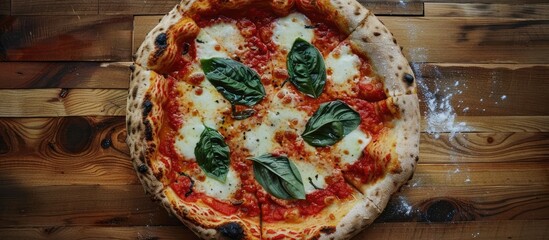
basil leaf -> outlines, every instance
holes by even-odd
[[[195,148],[194,151],[197,163],[206,174],[208,176],[222,182],[226,182],[226,177],[228,172],[230,163],[229,156],[230,151],[223,137],[217,130],[207,127],[206,126],[201,134],[200,139]]]
[[[358,113],[342,101],[337,100],[321,104],[319,108],[308,121],[304,131],[301,135],[306,142],[313,146],[320,147],[333,145],[342,139],[346,135],[358,127],[361,121],[360,116]]]
[[[220,58],[213,58],[209,59],[201,59],[201,65],[206,75],[206,77],[227,100],[232,104],[251,106],[255,105],[265,97],[266,93],[259,76],[254,70],[232,59]]]
[[[296,166],[285,156],[275,156],[271,154],[265,154],[258,157],[250,158],[254,161],[253,168],[255,178],[262,187],[269,193],[277,198],[286,199],[305,199],[305,191],[301,176]]]
[[[326,70],[323,58],[320,52],[312,45],[306,41],[298,37],[294,42],[290,52],[289,52],[287,60],[287,67],[289,75],[289,81],[296,86],[297,89],[303,93],[314,98],[318,98],[321,94],[326,83]]]

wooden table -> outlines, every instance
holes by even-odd
[[[391,201],[382,216],[355,239],[549,239],[549,1],[526,0],[522,1],[498,0],[464,1],[478,3],[452,3],[448,0],[420,1],[375,0],[364,4],[375,11],[394,33],[411,61],[421,83],[422,111],[425,117],[422,126],[420,162],[414,177]],[[161,239],[167,238],[194,239],[192,233],[146,196],[129,161],[124,122],[125,106],[131,56],[147,31],[178,1],[174,0],[143,1],[137,0],[0,0],[1,25],[0,30],[0,130],[0,239],[29,239],[33,238],[72,239],[84,238]],[[439,112],[452,111],[459,116],[449,125],[462,127],[454,136],[448,127],[431,123]],[[438,104],[449,102],[451,110],[429,110],[429,99]]]

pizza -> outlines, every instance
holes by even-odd
[[[414,75],[395,38],[372,13],[354,0],[184,0],[161,19],[146,37],[134,56],[127,106],[127,139],[133,164],[146,192],[200,237],[206,239],[348,239],[373,222],[385,207],[391,195],[411,177],[418,159],[419,139],[419,110]]]

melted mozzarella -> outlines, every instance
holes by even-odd
[[[220,43],[221,43],[226,50],[232,54],[239,52],[239,47],[241,47],[245,42],[244,38],[241,34],[238,28],[235,23],[222,22],[203,28],[208,34],[214,38]]]
[[[274,23],[273,33],[272,38],[273,42],[280,46],[281,49],[290,50],[296,38],[301,38],[306,41],[311,42],[313,38],[314,34],[314,30],[311,28],[306,28],[306,26],[310,26],[311,24],[310,20],[304,15],[299,13],[292,13],[285,17],[277,19]]]
[[[357,85],[360,77],[360,73],[359,71],[361,63],[360,58],[352,52],[351,48],[346,44],[342,44],[328,55],[325,62],[328,74],[327,80],[330,87],[327,87],[325,91],[331,95],[336,97],[353,96],[357,95],[356,89],[352,88]]]
[[[325,188],[326,186],[325,178],[329,175],[327,171],[321,166],[313,164],[309,162],[301,161],[295,161],[294,159],[293,163],[295,164],[301,175],[305,190],[305,193],[308,194],[316,190],[315,186],[318,188]],[[314,161],[315,159],[307,159],[311,161],[318,163],[321,159],[316,159],[319,161]]]
[[[344,137],[341,141],[334,145],[334,153],[339,155],[343,164],[352,164],[357,161],[360,156],[361,156],[364,149],[368,144],[371,140],[370,136],[357,128]]]
[[[331,75],[334,85],[338,86],[338,88],[343,87],[350,83],[349,81],[354,79],[358,77],[359,75],[360,60],[358,56],[353,53],[350,47],[346,44],[342,44],[335,50],[330,53],[325,61],[326,67],[331,70],[332,74]]]
[[[225,200],[230,199],[232,195],[236,192],[240,184],[240,180],[237,173],[234,169],[230,168],[228,172],[226,181],[224,183],[212,178],[207,176],[204,181],[195,180],[194,185],[196,191],[205,193],[206,195],[211,196],[217,199]]]
[[[249,151],[252,156],[259,156],[267,153],[271,153],[275,148],[279,146],[274,139],[275,134],[277,129],[272,127],[265,123],[259,126],[250,129],[250,131],[243,133],[246,137],[244,145]]]
[[[196,52],[198,60],[203,59],[207,59],[215,57],[224,57],[224,58],[228,57],[227,53],[222,49],[218,42],[203,30],[201,30],[196,39]]]

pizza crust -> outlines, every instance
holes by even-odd
[[[420,117],[419,108],[419,101],[416,94],[400,96],[388,99],[388,107],[400,116],[390,123],[393,127],[388,129],[373,145],[367,147],[367,151],[377,159],[381,159],[390,153],[391,159],[387,173],[383,178],[372,184],[368,184],[361,187],[361,192],[377,206],[380,210],[384,209],[392,194],[411,178],[417,162],[419,158]]]
[[[200,29],[192,19],[185,17],[181,14],[179,5],[174,8],[160,20],[159,24],[152,29],[146,36],[144,41],[137,51],[134,61],[143,67],[163,74],[169,72],[175,62],[176,57],[180,55],[184,40],[194,39],[198,34]]]
[[[216,214],[211,208],[199,200],[195,202],[183,202],[170,186],[168,186],[161,192],[156,195],[156,199],[160,200],[165,209],[172,213],[194,232],[203,239],[226,239],[231,237],[222,234],[221,228],[230,224],[237,224],[239,228],[243,231],[243,235],[241,239],[260,239],[261,231],[259,221],[259,216],[254,218],[247,219],[243,219],[236,215],[226,216],[220,214]]]
[[[306,13],[313,14],[317,14],[321,17],[325,18],[336,25],[342,33],[349,34],[355,30],[368,15],[371,12],[355,0],[296,0],[296,4],[299,9]]]
[[[408,94],[416,94],[417,90],[414,74],[407,60],[403,55],[401,47],[397,45],[397,41],[377,17],[370,13],[364,22],[350,35],[348,39],[354,51],[369,59],[372,66],[382,79],[386,88],[385,90],[387,95],[393,97]]]

